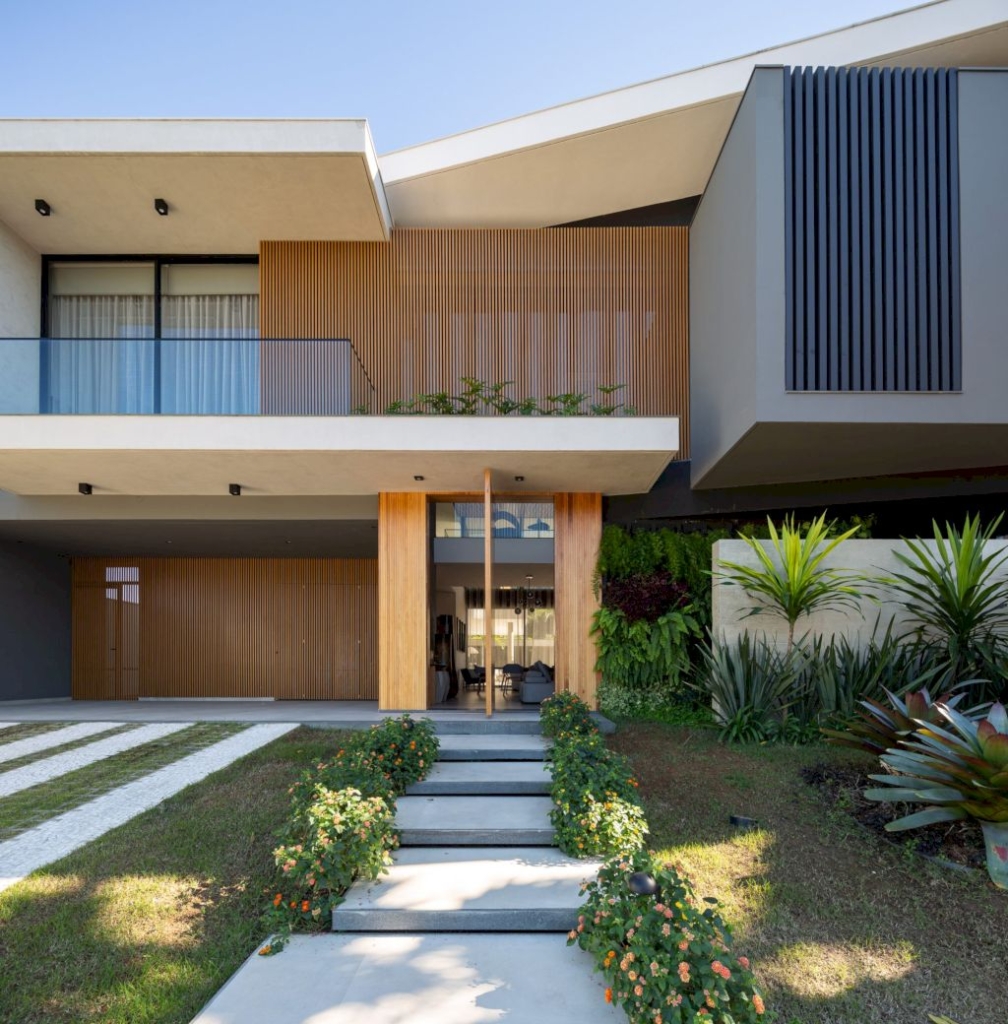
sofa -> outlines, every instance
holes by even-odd
[[[553,670],[540,661],[537,661],[525,672],[520,687],[520,701],[524,704],[539,704],[545,699],[553,694],[555,690],[555,682],[553,676]]]

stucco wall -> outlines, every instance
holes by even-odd
[[[0,222],[0,344],[3,355],[3,372],[0,376],[0,413],[32,413],[38,411],[39,382],[39,352],[41,265],[40,255]],[[14,342],[4,340],[13,338],[28,339]]]
[[[0,542],[0,703],[4,700],[69,697],[71,676],[71,613],[69,561],[49,551],[10,542]]]
[[[875,585],[870,589],[876,600],[865,598],[858,602],[858,609],[845,608],[821,612],[800,619],[796,625],[796,637],[806,633],[825,636],[844,635],[853,643],[863,647],[871,637],[878,617],[880,634],[884,632],[889,622],[893,622],[896,634],[910,627],[911,623],[891,588]],[[747,630],[753,635],[760,634],[782,647],[786,644],[787,623],[780,615],[767,612],[745,618],[751,607],[765,604],[747,593],[743,588],[719,582],[715,576],[712,605],[714,638],[732,642]],[[888,575],[902,569],[894,551],[907,551],[905,542],[896,540],[848,540],[823,562],[826,567],[847,569],[875,575]],[[760,563],[747,542],[740,540],[725,540],[714,544],[712,559],[714,572],[723,561],[755,567]],[[992,550],[1004,551],[1008,542],[991,541]],[[1004,577],[1008,576],[1008,568],[1002,567],[999,572]],[[763,547],[773,550],[767,540]],[[933,551],[934,541],[926,543]]]

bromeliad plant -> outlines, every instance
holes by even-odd
[[[607,979],[606,1000],[622,1006],[632,1024],[695,1024],[706,1021],[728,1024],[749,1024],[760,1020],[766,1010],[746,958],[733,953],[731,931],[719,913],[716,899],[697,900],[688,881],[671,868],[657,863],[652,854],[642,851],[613,860],[602,867],[597,879],[583,887],[587,895],[575,929],[568,934],[568,945],[576,944],[593,955],[596,967]],[[635,894],[640,879],[647,881],[651,894]]]
[[[823,561],[859,529],[854,527],[837,535],[831,535],[832,524],[826,524],[825,513],[810,523],[804,538],[796,525],[793,514],[785,519],[779,533],[769,516],[767,522],[772,553],[756,538],[742,535],[759,562],[757,567],[723,561],[713,575],[724,584],[741,587],[751,596],[761,599],[759,603],[751,607],[746,617],[769,612],[783,616],[788,626],[786,655],[790,659],[794,646],[795,628],[798,620],[817,611],[840,608],[858,609],[860,599],[866,596],[860,585],[868,581],[864,575],[856,572],[825,567]]]
[[[900,831],[937,823],[970,818],[981,824],[987,841],[988,869],[996,884],[1008,888],[1008,713],[1000,702],[994,705],[984,719],[977,721],[941,703],[935,705],[941,719],[940,725],[917,720],[919,729],[882,755],[882,764],[896,774],[870,776],[883,786],[865,791],[865,797],[869,800],[925,804],[924,808],[887,824],[887,830]]]

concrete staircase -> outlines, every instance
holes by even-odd
[[[401,843],[390,872],[377,882],[358,881],[333,916],[334,932],[567,932],[576,924],[581,882],[595,875],[597,863],[572,859],[553,847],[554,832],[550,823],[550,775],[545,760],[548,749],[535,720],[523,731],[509,731],[440,734],[441,756],[428,778],[410,789],[396,804]]]

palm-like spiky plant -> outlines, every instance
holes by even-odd
[[[743,536],[759,562],[758,568],[724,561],[713,575],[723,583],[742,587],[749,595],[761,597],[764,602],[753,606],[746,617],[770,611],[781,615],[788,623],[787,658],[792,654],[796,622],[804,615],[831,608],[846,607],[857,609],[859,600],[866,595],[856,585],[867,581],[862,574],[823,566],[823,560],[857,531],[857,527],[835,536],[829,536],[832,524],[826,524],[825,513],[810,524],[804,538],[796,526],[793,514],[785,519],[779,534],[768,516],[768,525],[773,555],[759,539]]]

